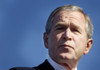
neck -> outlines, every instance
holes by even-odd
[[[59,64],[63,66],[68,70],[77,70],[76,67],[77,69],[78,62],[76,61],[68,61],[65,63],[64,63]]]
[[[57,60],[53,60],[50,56],[48,60],[50,62],[51,66],[52,64],[54,68],[55,68],[55,65],[53,65],[54,64],[56,63],[60,65],[65,68],[64,70],[66,70],[66,69],[69,70],[77,70],[78,61],[72,60],[62,60],[60,61],[59,59],[59,63]],[[57,68],[57,70],[58,70],[58,69]]]

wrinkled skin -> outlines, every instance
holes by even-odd
[[[44,34],[44,43],[46,48],[48,48],[49,54],[50,57],[56,62],[63,65],[63,64],[67,64],[69,67],[73,67],[77,66],[79,60],[82,56],[83,54],[87,54],[89,51],[92,45],[93,40],[92,39],[88,39],[87,37],[86,28],[86,22],[83,14],[79,12],[75,11],[77,12],[69,12],[65,11],[61,11],[59,12],[54,16],[53,25],[51,31],[49,35],[45,33]]]

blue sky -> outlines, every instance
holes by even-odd
[[[100,23],[99,25],[100,17],[100,1],[98,0],[0,0],[0,70],[7,70],[12,67],[17,67],[21,66],[24,67],[31,67],[36,66],[43,62],[48,56],[48,51],[49,50],[45,49],[43,42],[43,33],[45,28],[45,24],[49,15],[53,10],[59,6],[70,4],[76,5],[82,7],[85,12],[86,13],[91,17],[93,25],[94,25],[94,33],[93,38],[94,40],[93,45],[91,50],[88,55],[83,56],[79,63],[78,68],[80,70],[96,70],[100,69],[100,54],[99,56],[100,50],[99,52],[100,46],[100,37],[99,39],[100,33]]]

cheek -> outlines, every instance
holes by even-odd
[[[75,36],[74,34],[74,42],[79,45],[83,45],[86,44],[87,39],[86,36],[87,35],[77,35]]]
[[[50,34],[48,41],[49,48],[55,48],[55,47],[57,43],[57,39],[56,35],[52,33],[53,34]]]
[[[57,48],[59,43],[59,35],[57,35],[53,33],[51,34],[50,35],[48,41],[48,45],[49,53],[51,57],[53,57],[57,54],[54,52],[57,52]]]
[[[61,37],[61,35],[53,33],[50,35],[49,42],[48,41],[49,45],[49,49],[50,47],[53,51],[54,50],[58,47]]]
[[[76,39],[74,40],[76,51],[78,54],[80,51],[80,54],[83,53],[84,49],[85,50],[87,43],[86,42],[86,38],[80,37],[76,37]]]
[[[62,34],[57,34],[56,37],[57,41],[60,41],[62,36]]]
[[[58,41],[61,40],[62,34],[61,33],[57,34],[59,33],[52,33],[51,36],[52,41],[56,42],[60,42]]]

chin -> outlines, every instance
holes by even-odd
[[[74,58],[72,54],[67,54],[69,53],[65,54],[63,53],[59,55],[59,59],[64,60],[70,60]]]

